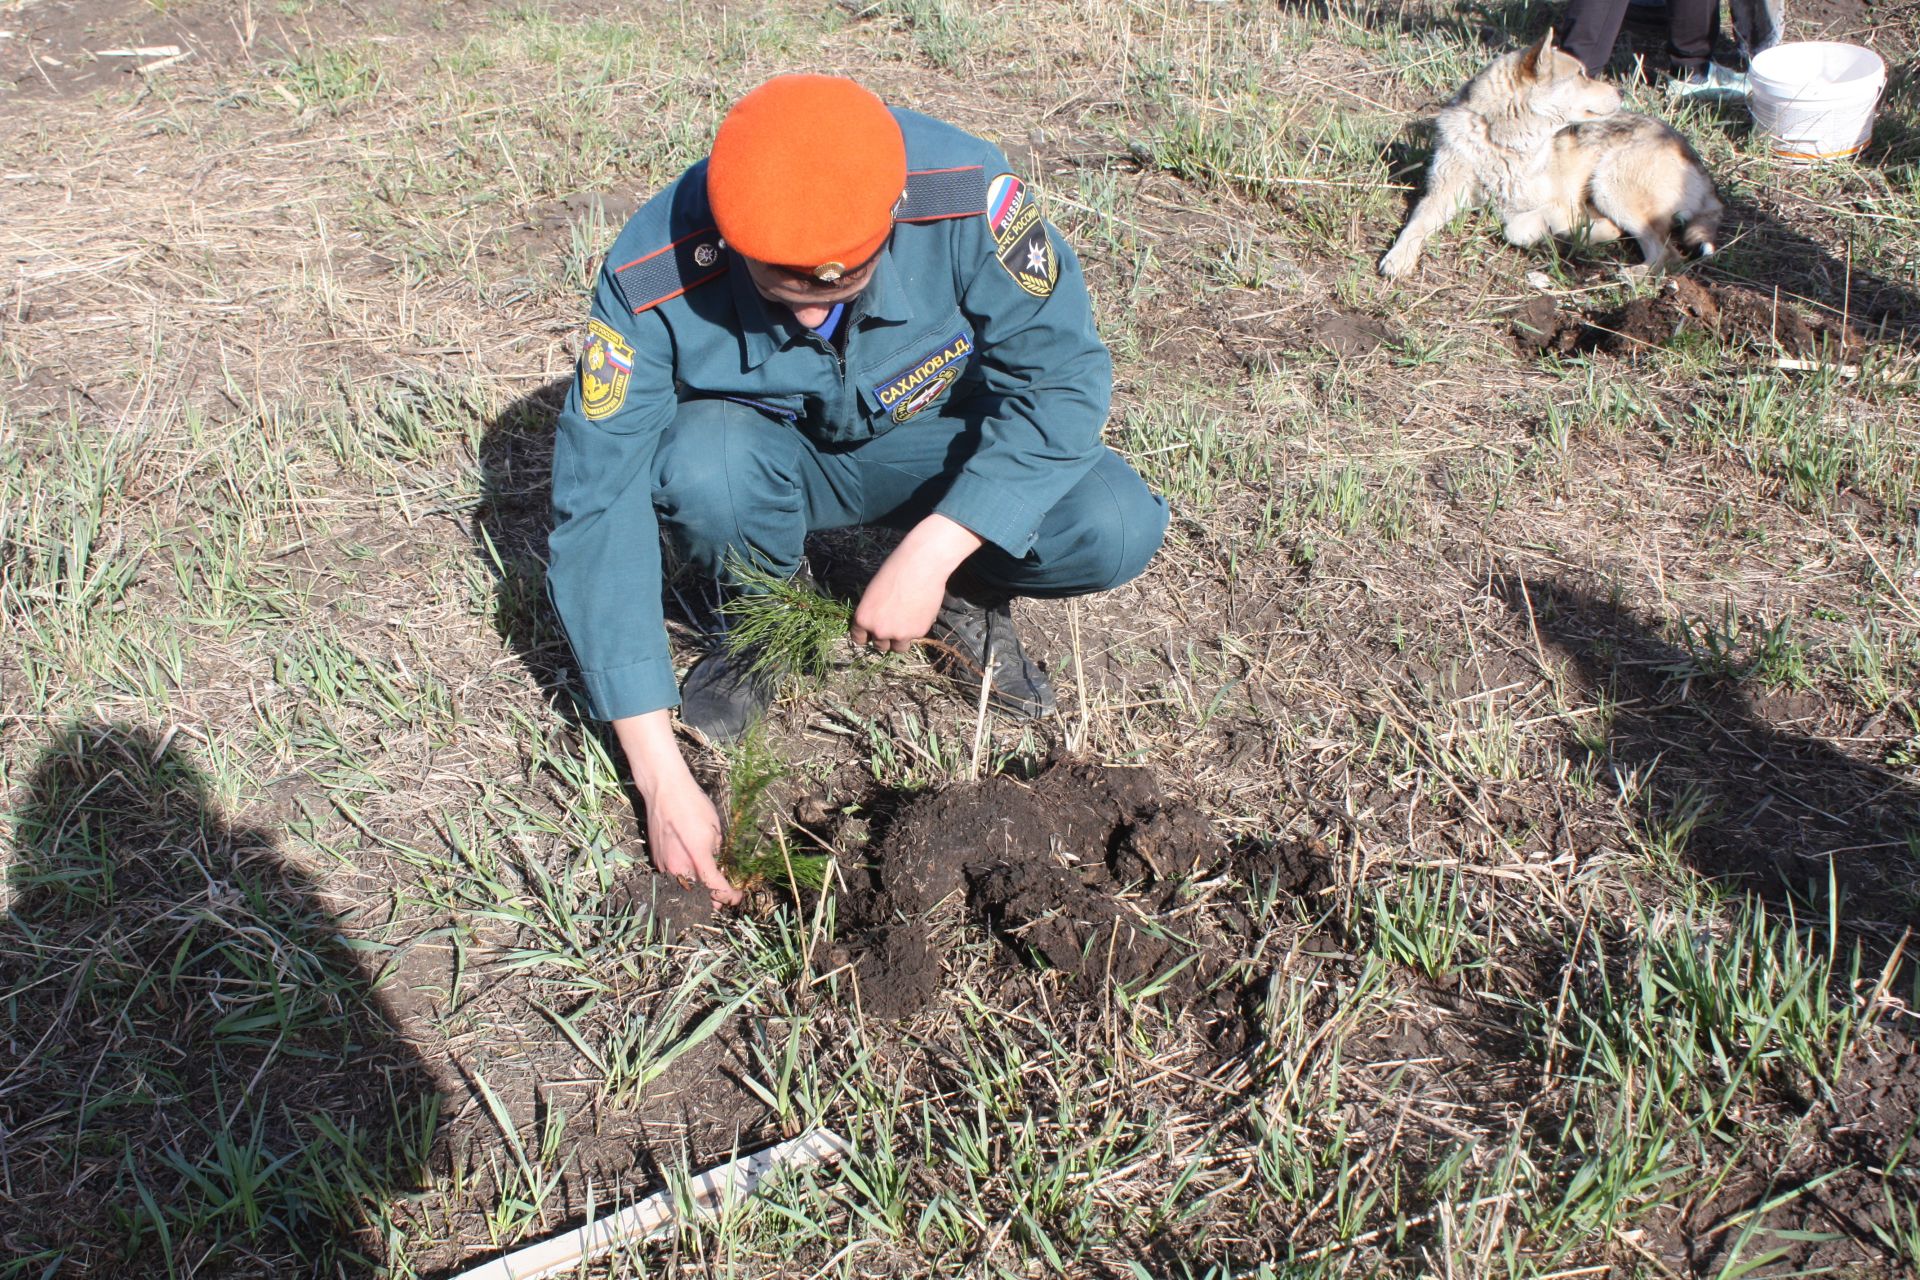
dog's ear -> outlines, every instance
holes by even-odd
[[[1550,70],[1552,66],[1552,32],[1550,28],[1543,37],[1524,52],[1519,64],[1519,73],[1523,79],[1536,79],[1540,77],[1543,69],[1543,58],[1546,69]]]

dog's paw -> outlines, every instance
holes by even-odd
[[[1380,275],[1390,280],[1402,278],[1413,268],[1419,256],[1417,251],[1411,252],[1397,246],[1385,254],[1378,262],[1377,269]]]
[[[1548,217],[1542,213],[1531,211],[1508,218],[1503,227],[1503,236],[1510,245],[1523,248],[1531,247],[1548,238],[1552,231]]]

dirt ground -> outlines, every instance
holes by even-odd
[[[1635,52],[1658,74],[1660,32],[1636,24],[1615,59],[1637,107],[1669,116],[1699,147],[1729,209],[1721,253],[1649,282],[1614,248],[1506,246],[1490,216],[1462,215],[1399,286],[1372,269],[1417,194],[1431,113],[1472,69],[1559,19],[1531,3],[642,5],[0,1],[0,858],[0,1276],[449,1276],[746,1150],[824,1124],[850,1138],[852,1159],[603,1265],[593,1275],[1582,1276],[1898,1275],[1920,1267],[1920,998],[1908,935],[1920,915],[1920,16],[1911,4],[1837,2],[1789,11],[1793,33],[1868,40],[1892,71],[1874,144],[1857,162],[1799,169],[1772,158],[1741,112],[1674,106],[1628,73]],[[791,686],[768,722],[764,847],[825,867],[819,888],[763,873],[735,912],[650,871],[639,804],[608,734],[590,720],[543,588],[553,434],[598,256],[644,198],[702,152],[727,101],[790,67],[841,72],[1000,144],[1081,257],[1117,374],[1109,438],[1173,507],[1168,544],[1140,582],[1074,603],[1019,601],[1016,618],[1061,692],[1055,719],[985,722],[918,662],[837,651],[825,677]],[[886,546],[861,532],[813,548],[847,595]],[[738,795],[753,763],[682,738],[713,794]],[[668,599],[678,662],[696,654],[697,582]]]
[[[871,888],[850,893],[852,922],[866,925],[855,962],[868,1013],[901,1017],[922,1008],[938,989],[942,967],[930,925],[943,901],[965,901],[965,918],[1000,939],[1012,960],[1073,976],[1093,985],[1143,985],[1179,958],[1205,950],[1205,939],[1176,939],[1179,892],[1197,869],[1222,862],[1224,846],[1203,815],[1188,805],[1168,804],[1147,772],[1062,765],[1028,781],[1004,777],[935,792],[908,803],[877,842],[866,871]],[[1189,994],[1203,974],[1191,971],[1180,985]]]
[[[1712,341],[1737,359],[1821,359],[1834,364],[1859,356],[1867,347],[1861,335],[1843,320],[1804,316],[1794,305],[1738,285],[1713,286],[1683,276],[1667,282],[1660,292],[1599,314],[1563,313],[1551,295],[1540,295],[1513,311],[1513,338],[1519,350],[1536,354],[1599,350],[1621,357],[1694,338]]]

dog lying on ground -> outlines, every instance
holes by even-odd
[[[1578,60],[1553,47],[1551,32],[1530,48],[1500,57],[1473,78],[1439,114],[1425,191],[1378,270],[1390,279],[1403,276],[1414,267],[1428,238],[1468,206],[1488,199],[1502,216],[1507,241],[1527,247],[1549,236],[1583,236],[1591,244],[1632,235],[1644,255],[1643,272],[1663,269],[1675,258],[1670,240],[1677,224],[1684,224],[1683,243],[1704,255],[1713,253],[1722,207],[1706,169],[1688,141],[1662,120],[1621,110],[1621,98],[1614,86],[1589,77]]]

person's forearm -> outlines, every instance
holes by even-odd
[[[946,516],[935,513],[925,517],[910,530],[894,554],[923,570],[930,576],[936,576],[944,583],[965,560],[983,545],[984,540],[963,525]]]
[[[673,735],[670,709],[662,709],[612,721],[613,728],[626,756],[636,788],[649,806],[662,786],[691,780],[691,773]]]
[[[849,634],[855,646],[871,645],[883,651],[904,652],[927,633],[935,619],[951,577],[964,560],[983,545],[983,539],[958,522],[937,513],[927,516],[912,528],[871,578],[851,619]]]
[[[740,903],[742,896],[718,865],[722,842],[721,821],[712,803],[690,771],[673,736],[670,710],[663,709],[612,721],[645,808],[644,823],[652,862],[659,873],[678,878],[683,885],[705,884],[716,908]]]

